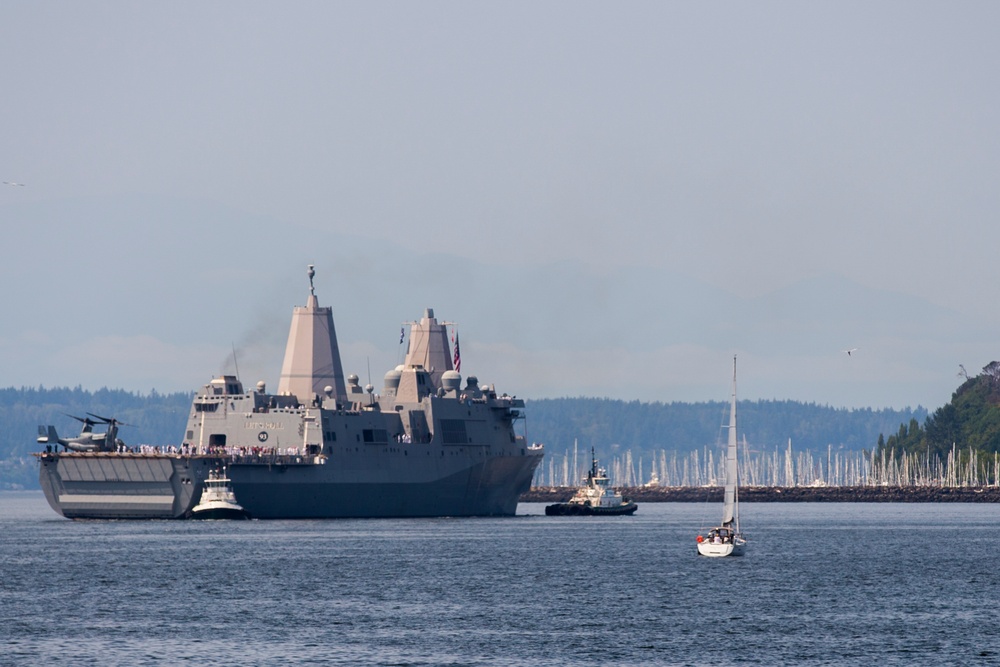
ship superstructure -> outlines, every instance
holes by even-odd
[[[452,366],[446,328],[429,308],[418,322],[411,322],[409,348],[404,363],[386,373],[381,394],[370,385],[362,389],[355,374],[344,377],[330,308],[320,307],[312,284],[313,270],[310,266],[310,292],[306,307],[295,307],[277,394],[268,393],[264,381],[248,391],[237,376],[225,375],[213,379],[195,394],[183,439],[169,451],[41,452],[40,482],[50,505],[58,512],[70,518],[180,518],[189,514],[212,470],[224,465],[239,503],[254,518],[460,516],[515,514],[519,494],[526,491],[544,451],[516,433],[515,425],[522,419],[523,400],[480,386],[475,375],[464,379]]]

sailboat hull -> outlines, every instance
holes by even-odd
[[[745,543],[735,544],[730,543],[722,544],[714,544],[706,541],[697,544],[699,555],[710,557],[719,557],[740,556],[744,555]]]

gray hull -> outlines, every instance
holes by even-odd
[[[425,483],[351,483],[329,484],[317,479],[312,470],[290,467],[283,473],[240,467],[231,468],[234,490],[240,502],[255,518],[401,517],[464,516],[509,516],[515,514],[519,495],[528,490],[534,467],[529,460],[510,459],[501,465],[510,470],[507,481],[497,484],[487,481],[498,465],[479,465],[443,479]],[[284,478],[276,483],[273,478],[279,475]]]
[[[237,500],[253,518],[265,519],[375,517],[508,516],[515,514],[519,496],[527,490],[541,455],[528,451],[519,456],[502,456],[446,466],[455,470],[442,475],[440,462],[424,463],[399,469],[363,470],[356,466],[337,466],[334,461],[298,460],[270,462],[240,462],[212,456],[181,456],[98,453],[49,454],[41,456],[40,483],[50,506],[59,514],[72,519],[186,519],[200,498],[202,486],[210,471],[225,463]]]
[[[40,485],[49,504],[58,513],[68,518],[128,519],[175,518],[185,516],[201,497],[201,482],[216,463],[210,458],[184,458],[164,456],[103,453],[40,454]]]

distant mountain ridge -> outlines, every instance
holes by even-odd
[[[238,348],[239,367],[247,381],[276,383],[291,309],[306,297],[305,266],[316,264],[319,302],[332,307],[345,370],[366,377],[369,361],[376,380],[396,364],[399,325],[429,307],[461,329],[467,372],[519,396],[609,396],[647,400],[713,400],[726,396],[728,359],[738,352],[747,381],[741,397],[791,397],[846,406],[942,405],[959,362],[979,366],[993,356],[995,325],[922,298],[860,284],[847,273],[818,273],[760,294],[746,294],[727,281],[709,283],[667,265],[596,265],[571,258],[530,264],[480,248],[427,252],[414,248],[412,235],[383,240],[342,233],[336,227],[273,219],[200,200],[137,194],[124,197],[97,196],[60,201],[0,205],[4,218],[19,227],[25,247],[44,247],[50,271],[36,271],[24,282],[25,269],[13,261],[0,266],[0,278],[23,287],[4,297],[10,316],[0,322],[0,365],[13,385],[66,383],[183,391],[196,387],[213,372],[232,371],[233,348]],[[94,248],[115,248],[119,233],[141,219],[149,232],[134,238],[136,252],[116,254],[114,271],[89,272],[84,280],[71,277],[79,262],[79,238],[51,233],[66,218],[88,229],[88,241]],[[266,246],[266,264],[219,262],[216,249],[225,247],[232,257],[262,257],[262,236],[245,232],[253,227],[280,230]],[[41,303],[58,308],[60,326],[40,325],[34,314]],[[183,255],[187,270],[176,271],[176,257]],[[854,347],[861,352],[849,360],[842,350]],[[128,317],[118,316],[122,304],[128,304]],[[241,286],[226,297],[226,287]]]
[[[684,453],[716,445],[727,407],[724,402],[684,403],[655,403],[597,398],[562,398],[526,400],[526,429],[528,440],[546,444],[548,457],[561,457],[576,446],[582,457],[593,447],[599,457],[610,457],[631,449],[633,457],[650,459],[662,450]],[[37,464],[30,454],[40,450],[35,440],[39,424],[55,424],[60,434],[76,435],[81,427],[70,415],[81,416],[91,413],[118,419],[125,423],[118,435],[128,444],[178,444],[183,434],[192,396],[188,393],[146,394],[104,388],[93,392],[79,388],[0,388],[0,416],[6,428],[0,434],[0,488],[37,488]],[[874,449],[880,433],[891,432],[915,419],[922,422],[928,413],[923,408],[899,410],[845,409],[791,401],[741,401],[739,405],[741,438],[745,436],[751,448],[759,451],[785,447],[790,438],[797,450],[826,451],[828,446],[844,450]]]

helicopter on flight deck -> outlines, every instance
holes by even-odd
[[[88,417],[83,418],[72,415],[66,415],[82,423],[83,427],[79,435],[72,438],[60,438],[55,427],[51,425],[39,425],[37,442],[57,448],[60,444],[67,450],[86,452],[114,451],[124,447],[123,441],[117,438],[118,427],[129,425],[112,418],[108,418],[87,412]],[[108,426],[104,433],[96,433],[92,430],[96,424],[104,424]]]

